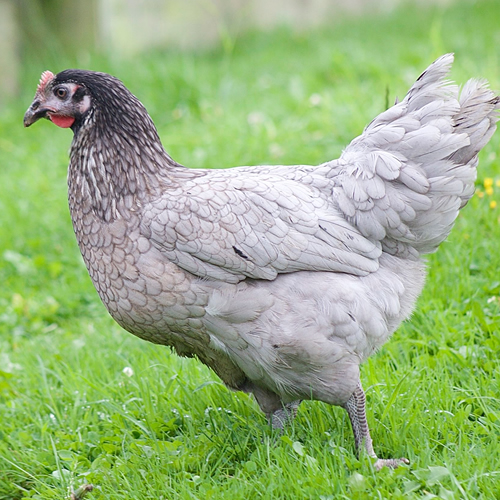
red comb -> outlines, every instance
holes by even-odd
[[[44,91],[44,89],[48,82],[54,78],[54,74],[50,71],[47,70],[42,73],[37,89],[37,93],[40,93]]]

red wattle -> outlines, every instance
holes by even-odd
[[[68,128],[72,126],[75,120],[75,118],[70,116],[66,116],[54,114],[50,114],[52,115],[49,115],[50,120],[56,125],[62,128]]]

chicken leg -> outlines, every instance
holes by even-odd
[[[288,424],[293,421],[297,413],[298,408],[301,402],[302,401],[298,400],[286,404],[277,410],[273,412],[270,418],[270,422],[273,429],[283,431]]]
[[[347,402],[345,403],[344,407],[348,413],[350,419],[355,441],[356,450],[359,456],[362,446],[368,455],[376,459],[374,467],[377,471],[384,467],[395,468],[402,464],[409,464],[409,460],[405,458],[395,459],[382,459],[378,458],[374,451],[367,421],[366,414],[366,397],[360,381],[358,386]]]

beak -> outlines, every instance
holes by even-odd
[[[55,112],[52,108],[42,106],[40,100],[35,99],[31,105],[25,113],[23,122],[25,128],[30,126],[41,118],[46,118],[48,112]]]

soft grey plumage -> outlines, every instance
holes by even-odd
[[[275,427],[281,427],[293,416],[300,400],[311,398],[346,407],[352,422],[357,449],[363,446],[369,455],[375,457],[366,421],[364,393],[360,384],[359,367],[410,314],[424,283],[425,264],[421,256],[434,251],[449,233],[459,211],[473,194],[478,153],[495,131],[499,100],[482,81],[470,80],[459,95],[458,88],[444,80],[453,61],[452,54],[439,58],[420,76],[403,101],[379,115],[345,150],[339,159],[319,165],[241,167],[227,170],[189,170],[173,161],[164,151],[152,122],[140,102],[116,79],[106,74],[70,69],[56,75],[45,71],[24,121],[27,127],[42,116],[74,131],[68,179],[70,209],[78,243],[95,287],[113,318],[128,331],[152,342],[172,346],[180,356],[195,356],[213,369],[230,388],[251,392]],[[375,467],[396,466],[406,459],[378,460]]]

